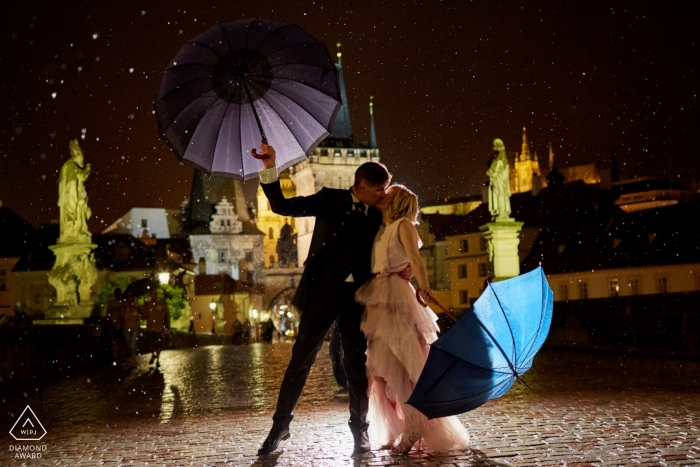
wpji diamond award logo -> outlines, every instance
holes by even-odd
[[[39,441],[47,434],[46,430],[28,404],[9,432],[13,436],[16,441]],[[10,445],[9,450],[15,452],[15,459],[38,459],[42,458],[42,452],[46,452],[46,445],[40,444],[31,444],[24,443],[20,444]]]

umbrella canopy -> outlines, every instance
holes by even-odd
[[[124,297],[140,297],[149,293],[151,289],[156,289],[160,284],[158,278],[146,278],[140,279],[132,283],[127,286],[124,292]]]
[[[338,70],[325,45],[309,35],[298,26],[256,18],[220,24],[186,43],[169,64],[163,75],[160,91],[154,106],[161,136],[171,147],[180,160],[210,175],[244,179],[255,177],[263,165],[250,154],[263,141],[275,146],[279,171],[300,161],[327,136],[341,104]]]
[[[489,400],[505,394],[516,379],[531,367],[533,358],[542,345],[548,333],[552,317],[553,295],[540,266],[532,272],[496,283],[491,283],[469,311],[442,336],[432,344],[425,367],[408,402],[430,418],[442,417],[465,412],[480,406]]]

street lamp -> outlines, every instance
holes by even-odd
[[[170,277],[170,273],[166,272],[160,272],[162,273],[158,273],[158,278],[161,285],[166,285],[169,283]]]

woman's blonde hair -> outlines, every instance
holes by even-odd
[[[417,218],[419,210],[418,199],[415,194],[403,185],[399,184],[394,184],[389,187],[395,190],[394,200],[389,208],[390,217],[391,221],[397,220],[405,216],[411,223],[416,224],[418,223]]]

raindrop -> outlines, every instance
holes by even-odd
[[[129,71],[131,73],[133,73],[134,69],[135,68],[130,68]]]
[[[55,138],[56,134],[56,132],[54,131],[50,133],[49,132],[49,136],[53,139]]]
[[[98,56],[99,57],[95,57],[95,61],[98,62],[100,61],[100,57]]]
[[[128,118],[130,119],[134,119],[134,114],[132,114],[134,113],[130,114]]]
[[[66,70],[67,66],[67,63],[63,63],[61,66],[62,71],[63,70]]]
[[[81,133],[84,135],[86,132],[87,131],[86,128],[82,128],[84,129],[81,129]]]
[[[96,33],[92,35],[92,39],[95,40],[99,37],[99,33]]]
[[[47,159],[46,158],[46,154],[45,153],[41,153],[40,155],[40,159],[43,160]]]
[[[53,99],[54,98],[55,99],[57,95],[56,91],[55,93],[54,91],[51,95]]]
[[[16,135],[19,136],[22,132],[22,126],[16,126],[15,131]]]
[[[46,179],[46,175],[44,174],[43,173],[41,177],[43,181],[44,180]]]
[[[145,15],[146,14],[146,10],[142,10],[141,13],[141,15]]]
[[[76,69],[80,72],[81,72],[83,68],[84,67],[80,66]]]

